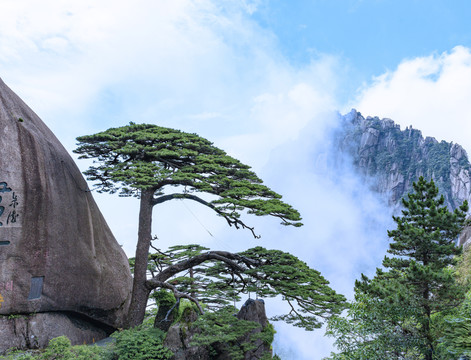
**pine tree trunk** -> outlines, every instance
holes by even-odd
[[[430,329],[431,319],[431,308],[429,304],[430,294],[429,286],[427,283],[423,295],[425,315],[425,321],[424,331],[426,339],[427,345],[427,352],[425,358],[427,360],[433,360],[433,337],[431,333],[431,327]],[[428,265],[428,261],[424,261],[424,265]]]
[[[138,241],[136,249],[133,286],[131,302],[126,323],[127,328],[135,327],[143,322],[147,303],[150,291],[145,286],[147,278],[147,267],[149,250],[152,237],[151,231],[152,225],[152,214],[153,206],[152,202],[154,191],[153,189],[147,189],[141,191],[139,220]]]

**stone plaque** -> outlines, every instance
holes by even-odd
[[[30,292],[28,297],[28,301],[29,300],[39,299],[41,296],[43,287],[44,277],[45,276],[42,276],[38,277],[32,277],[31,282]]]

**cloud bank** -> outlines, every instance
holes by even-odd
[[[335,94],[339,85],[338,75],[342,66],[335,57],[324,55],[302,68],[293,67],[278,52],[275,38],[251,20],[250,15],[256,8],[257,2],[225,2],[176,0],[171,2],[138,0],[132,4],[123,1],[79,2],[66,1],[58,3],[51,0],[38,4],[32,0],[23,2],[8,2],[0,14],[0,72],[5,81],[40,115],[69,150],[73,149],[76,136],[126,124],[130,121],[155,123],[197,133],[210,139],[234,156],[251,165],[277,192],[284,193],[285,189],[279,182],[287,174],[264,175],[272,167],[273,149],[297,143],[301,133],[313,124],[316,130],[310,134],[318,140],[331,118],[330,114],[337,107]],[[203,207],[188,202],[176,201],[155,209],[154,233],[158,236],[161,247],[182,243],[199,243],[212,248],[239,251],[259,244],[249,234],[227,228],[225,222]],[[133,256],[137,230],[138,200],[96,194],[97,201],[118,240],[129,255]],[[318,267],[310,258],[310,253],[316,253],[294,229],[282,229],[274,219],[253,219],[262,238],[260,244],[268,248],[281,248],[294,253]],[[311,348],[302,356],[301,345],[294,341],[290,349],[296,359],[311,358],[315,353]],[[278,335],[280,339],[287,339],[300,332],[286,326]],[[299,209],[297,194],[291,194],[286,200]],[[294,251],[296,246],[306,250],[305,254]],[[84,162],[78,162],[83,170],[88,165]],[[301,174],[291,173],[301,181]]]
[[[433,136],[440,140],[452,141],[460,144],[470,151],[471,141],[469,135],[471,131],[471,49],[459,45],[449,52],[404,60],[395,70],[387,72],[373,79],[373,83],[365,85],[352,105],[364,114],[368,115],[391,118],[403,127],[411,125],[415,128],[420,129],[425,136]]]
[[[339,121],[334,109],[343,108],[338,96],[348,79],[348,67],[341,58],[321,53],[308,65],[294,66],[281,55],[275,36],[259,26],[250,16],[257,11],[258,1],[235,1],[186,0],[162,1],[138,0],[131,3],[123,1],[65,1],[5,0],[0,13],[0,75],[43,119],[69,150],[74,149],[74,137],[126,124],[130,121],[154,123],[197,133],[208,138],[231,155],[251,165],[264,181],[301,212],[306,226],[299,229],[281,227],[274,219],[258,218],[249,220],[263,237],[257,242],[247,233],[230,229],[208,209],[190,202],[178,201],[154,209],[154,231],[162,248],[173,244],[198,243],[213,248],[237,251],[258,245],[290,251],[323,273],[337,291],[351,296],[353,283],[361,272],[371,273],[380,263],[387,245],[385,229],[390,228],[389,210],[359,179],[346,161],[340,164],[331,161],[330,130]],[[379,76],[362,88],[352,105],[364,114],[391,118],[405,126],[412,124],[426,134],[466,144],[470,115],[471,59],[469,48],[457,47],[449,53],[405,60],[394,70]],[[137,230],[138,200],[96,194],[97,201],[118,240],[129,255],[133,256]],[[280,324],[274,349],[288,359],[318,359],[331,353],[331,341],[322,338],[322,330],[311,333]],[[276,314],[280,309],[280,302],[267,300],[268,313]],[[85,169],[87,164],[81,161],[78,165]]]
[[[64,126],[64,117],[73,118],[77,132],[92,131],[133,121],[153,122],[197,132],[212,138],[244,134],[247,129],[264,130],[250,114],[252,105],[269,101],[268,97],[283,94],[288,86],[295,89],[300,81],[316,82],[317,97],[324,99],[333,91],[334,58],[327,57],[302,69],[295,69],[287,63],[276,49],[276,39],[250,19],[250,14],[256,10],[257,1],[201,1],[179,0],[170,2],[141,0],[134,2],[104,0],[98,3],[88,0],[78,3],[68,0],[59,3],[50,0],[40,3],[29,0],[20,3],[9,1],[0,14],[0,70],[6,82],[15,86],[16,91],[41,115],[46,118],[53,129],[68,135],[70,123]],[[304,96],[298,88],[290,97]],[[71,147],[73,139],[68,138]]]

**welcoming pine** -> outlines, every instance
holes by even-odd
[[[254,228],[247,225],[241,218],[242,211],[258,216],[269,215],[280,219],[282,225],[302,226],[299,212],[281,200],[281,196],[263,184],[250,167],[231,157],[207,140],[197,135],[149,124],[130,124],[126,126],[110,129],[94,135],[78,137],[78,147],[75,151],[82,158],[94,158],[94,164],[85,173],[89,180],[95,181],[98,191],[114,193],[118,191],[125,196],[137,196],[140,200],[140,207],[138,240],[134,262],[134,279],[133,294],[127,324],[128,328],[139,325],[144,319],[146,305],[151,291],[159,287],[171,290],[178,299],[184,297],[198,303],[197,299],[192,296],[197,291],[190,287],[185,294],[167,280],[204,262],[220,262],[245,285],[243,275],[261,283],[260,291],[270,297],[280,293],[291,306],[288,314],[280,316],[281,319],[311,330],[320,326],[322,319],[338,313],[343,309],[344,298],[333,291],[323,277],[293,256],[279,251],[256,248],[243,253],[235,254],[223,251],[211,251],[197,254],[182,261],[171,264],[148,280],[146,276],[151,242],[152,209],[155,205],[174,199],[186,199],[195,201],[210,208],[225,219],[230,226],[247,229],[257,238]],[[215,200],[207,201],[197,195],[206,193],[215,196]]]

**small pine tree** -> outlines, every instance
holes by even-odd
[[[393,216],[397,228],[387,233],[392,240],[388,252],[392,257],[385,256],[383,263],[385,270],[377,269],[376,276],[371,280],[362,274],[362,279],[355,284],[355,301],[349,310],[352,323],[347,325],[335,318],[329,327],[329,335],[339,337],[338,343],[349,353],[361,354],[367,347],[377,346],[377,351],[384,351],[383,358],[400,358],[399,354],[413,353],[420,358],[431,360],[436,353],[435,348],[438,340],[432,326],[433,316],[440,312],[444,314],[459,305],[464,296],[462,287],[455,281],[452,268],[456,261],[455,256],[461,254],[461,248],[454,244],[464,225],[468,206],[466,201],[451,213],[444,204],[444,196],[439,196],[439,192],[432,179],[429,183],[421,176],[417,183],[413,183],[414,192],[402,201],[404,208],[401,216]],[[361,334],[354,347],[344,341],[352,332]],[[364,304],[370,304],[365,309]]]
[[[388,276],[393,276],[408,289],[406,302],[417,309],[419,329],[419,335],[425,343],[425,359],[432,359],[435,340],[432,335],[431,324],[432,314],[450,309],[458,305],[463,296],[462,288],[456,283],[449,265],[455,265],[456,261],[455,256],[461,254],[461,249],[454,244],[464,226],[468,205],[466,201],[455,212],[450,212],[444,204],[445,200],[443,196],[438,197],[439,191],[433,181],[428,182],[421,176],[419,181],[413,184],[414,193],[408,195],[408,199],[403,199],[404,210],[402,217],[392,217],[397,225],[397,229],[388,232],[388,236],[393,239],[388,252],[395,257],[384,257],[383,266],[390,269]]]

